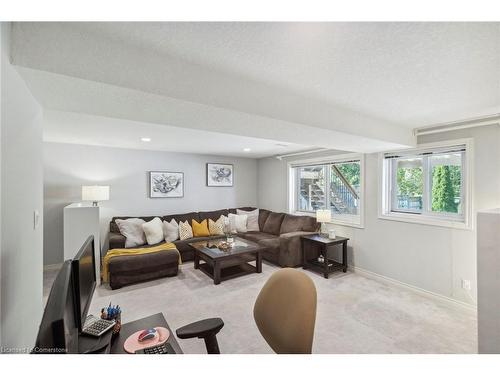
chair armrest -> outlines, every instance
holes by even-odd
[[[192,337],[204,338],[204,337],[217,334],[222,328],[225,324],[221,318],[209,318],[192,323],[182,327],[176,330],[177,336],[181,339],[194,338]]]

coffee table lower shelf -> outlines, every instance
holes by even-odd
[[[240,264],[227,267],[221,269],[220,274],[220,282],[224,281],[249,274],[257,272],[257,268],[253,265],[246,263],[242,263],[244,264]],[[214,275],[214,269],[210,264],[206,263],[199,264],[199,269],[208,276],[213,279],[215,283],[217,282]]]

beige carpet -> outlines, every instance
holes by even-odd
[[[477,353],[476,314],[459,307],[453,307],[435,300],[424,297],[407,290],[381,283],[350,272],[335,274],[327,280],[317,274],[306,271],[314,280],[318,294],[318,306],[313,353]],[[254,274],[227,281],[215,286],[205,274],[193,268],[193,263],[189,262],[182,266],[178,276],[134,285],[113,291],[104,286],[97,288],[89,313],[98,314],[100,307],[118,303],[123,308],[123,323],[162,311],[172,329],[197,320],[210,317],[221,317],[226,325],[218,335],[220,349],[224,353],[272,353],[260,335],[254,323],[252,312],[254,301],[263,284],[277,267],[264,263],[262,274]],[[205,353],[205,348],[201,339],[178,340],[185,353]],[[55,272],[50,271],[46,273],[44,293],[48,293]]]

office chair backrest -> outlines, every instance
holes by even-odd
[[[315,323],[317,298],[315,285],[309,276],[302,272],[292,268],[284,268],[274,273],[264,285],[256,300],[254,307],[254,318],[261,334],[273,350],[279,354],[293,353],[298,354],[311,354]]]

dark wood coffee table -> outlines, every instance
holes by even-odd
[[[234,237],[234,245],[231,249],[224,251],[217,248],[210,248],[210,246],[216,246],[224,240],[222,239],[207,240],[189,243],[189,245],[194,248],[194,268],[199,269],[213,279],[215,285],[220,284],[220,282],[226,280],[251,273],[262,273],[262,253],[263,247],[256,243],[239,237]],[[255,266],[248,263],[255,261]]]

